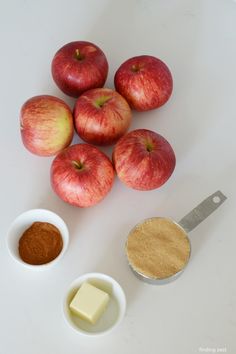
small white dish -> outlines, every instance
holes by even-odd
[[[14,259],[19,263],[29,269],[40,270],[44,270],[49,268],[55,265],[63,256],[68,246],[69,240],[69,234],[68,229],[64,221],[58,215],[51,211],[43,209],[32,209],[21,214],[14,220],[9,229],[7,237],[7,245],[9,252]],[[26,229],[30,227],[35,221],[43,222],[47,222],[52,224],[58,228],[61,234],[63,241],[63,246],[62,250],[58,256],[52,261],[48,263],[41,265],[32,265],[25,262],[20,257],[18,249],[19,245],[19,240],[22,235]]]
[[[83,335],[92,336],[98,336],[110,333],[112,331],[120,324],[125,314],[126,308],[126,298],[123,290],[119,283],[109,276],[101,273],[89,273],[81,276],[74,280],[69,287],[66,293],[63,303],[63,310],[64,316],[68,324],[75,330],[79,333]],[[110,297],[108,305],[106,309],[96,324],[92,324],[82,319],[78,316],[72,313],[69,307],[72,300],[79,288],[85,281],[108,293]]]

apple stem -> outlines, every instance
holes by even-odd
[[[83,56],[81,54],[79,49],[76,49],[75,52],[75,58],[78,60],[82,60],[83,58]]]
[[[113,97],[107,96],[103,96],[99,98],[98,98],[95,102],[94,104],[96,108],[102,108],[106,102],[107,102]]]
[[[81,170],[83,168],[83,164],[80,162],[73,160],[72,163],[75,168],[79,170]]]
[[[153,150],[153,145],[151,143],[147,143],[146,145],[146,149],[149,153],[150,152]]]
[[[136,72],[140,71],[139,70],[139,66],[137,65],[132,65],[131,70],[131,71]]]

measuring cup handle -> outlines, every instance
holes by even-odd
[[[194,229],[197,226],[204,220],[220,206],[227,198],[221,191],[217,191],[207,198],[189,213],[180,220],[179,223],[187,233]]]

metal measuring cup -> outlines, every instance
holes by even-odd
[[[227,199],[225,195],[220,191],[217,191],[211,195],[202,202],[190,212],[179,221],[178,223],[168,218],[163,218],[157,217],[146,219],[135,226],[130,232],[127,239],[126,246],[126,254],[128,259],[129,265],[131,269],[138,278],[146,282],[153,284],[165,284],[170,282],[174,280],[180,276],[186,267],[188,263],[191,253],[191,244],[189,239],[188,234],[211,214]],[[145,223],[150,222],[157,220],[158,219],[167,220],[180,230],[185,235],[186,239],[189,243],[189,253],[183,268],[179,271],[165,278],[161,278],[149,276],[138,270],[136,266],[129,256],[129,238],[135,228],[145,225]],[[145,258],[143,261],[145,262]],[[148,236],[147,241],[148,243]]]

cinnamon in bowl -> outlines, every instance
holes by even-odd
[[[23,234],[19,240],[19,254],[22,260],[26,263],[33,265],[42,265],[50,262],[54,260],[61,253],[63,246],[63,242],[61,234],[57,227],[50,223],[46,222],[35,221],[29,228],[25,230]]]
[[[42,209],[30,209],[17,216],[13,221],[9,228],[6,239],[8,251],[12,258],[27,269],[36,270],[46,270],[57,264],[64,256],[69,244],[69,231],[65,222],[60,216],[50,210]]]

